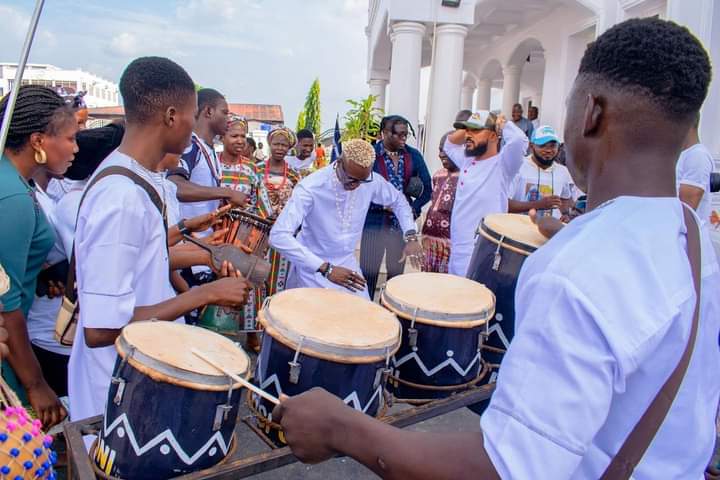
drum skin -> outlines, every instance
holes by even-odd
[[[122,378],[126,381],[120,406],[113,401],[120,385],[111,383],[108,399],[105,418],[94,460],[97,467],[107,475],[130,480],[151,480],[168,478],[211,467],[224,459],[230,450],[233,441],[241,393],[241,388],[234,389],[229,404],[231,408],[222,423],[219,431],[212,431],[217,407],[228,403],[228,391],[205,391],[186,388],[167,382],[155,381],[118,357],[113,376]]]
[[[482,369],[481,353],[479,349],[479,334],[485,331],[485,326],[481,325],[473,328],[448,328],[416,322],[414,327],[417,331],[417,344],[415,350],[410,346],[407,334],[412,321],[400,318],[403,331],[403,341],[393,360],[394,376],[413,383],[434,387],[445,387],[465,384],[476,378]],[[452,394],[454,390],[441,390],[419,389],[392,380],[390,389],[398,399],[431,399],[444,398]]]
[[[263,336],[263,341],[256,368],[254,383],[272,395],[278,396],[282,393],[291,396],[299,394],[318,386],[337,396],[350,406],[371,416],[377,415],[384,403],[383,393],[385,384],[382,372],[385,368],[385,361],[378,361],[371,363],[342,363],[313,357],[301,353],[298,358],[301,367],[297,385],[289,382],[290,368],[289,362],[293,361],[296,351],[276,340],[266,332]],[[277,446],[284,446],[286,442],[281,431],[271,426],[273,404],[253,394],[250,401],[256,412],[256,423]]]

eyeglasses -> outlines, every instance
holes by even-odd
[[[365,179],[358,179],[349,175],[346,171],[344,165],[341,160],[336,163],[336,169],[339,164],[340,169],[338,169],[341,173],[343,178],[342,183],[348,185],[361,184],[372,183],[374,176],[374,172],[371,172],[369,177]]]

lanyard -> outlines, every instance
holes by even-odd
[[[212,176],[215,180],[218,187],[221,185],[221,179],[218,167],[216,165],[211,159],[209,154],[203,144],[204,143],[200,138],[193,137],[193,141],[197,144],[202,154],[205,159]]]

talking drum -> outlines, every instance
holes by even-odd
[[[330,289],[298,288],[281,292],[271,297],[259,314],[258,319],[265,331],[256,370],[255,381],[263,389],[273,394],[297,395],[314,387],[321,387],[340,398],[348,405],[371,416],[383,413],[385,405],[384,389],[389,371],[390,358],[398,349],[400,342],[400,323],[390,312],[375,304],[351,294]],[[280,427],[272,421],[272,404],[256,395],[249,395],[250,408],[255,413],[257,424],[276,445],[285,444]]]
[[[493,214],[485,217],[478,230],[478,237],[466,277],[486,285],[496,296],[496,314],[489,324],[489,333],[486,344],[485,360],[494,366],[498,366],[514,335],[515,325],[515,292],[518,276],[523,263],[528,256],[547,241],[527,215],[509,214]]]
[[[272,222],[268,220],[253,214],[246,211],[236,209],[229,212],[225,218],[221,228],[228,228],[224,243],[235,245],[246,253],[262,257],[266,255],[269,245],[269,236],[272,226]]]
[[[101,476],[136,480],[168,478],[210,467],[222,461],[235,446],[235,429],[241,392],[240,384],[235,382],[193,354],[190,348],[199,347],[217,362],[238,375],[245,375],[250,364],[247,355],[231,341],[206,329],[169,322],[136,322],[125,327],[115,343],[118,356],[110,387],[103,425],[92,453],[97,473]]]
[[[480,283],[464,278],[446,274],[421,272],[398,276],[388,281],[381,295],[381,303],[398,316],[402,324],[403,334],[401,346],[393,359],[393,374],[390,381],[392,391],[398,400],[416,403],[444,397],[477,384],[487,373],[481,353],[488,322],[494,313],[495,301],[493,293]]]
[[[272,222],[251,213],[237,209],[229,212],[220,227],[228,229],[223,243],[234,245],[246,253],[264,259],[269,246],[269,234],[272,227]],[[255,328],[253,315],[246,316],[243,311],[235,308],[212,305],[207,305],[201,313],[198,324],[203,327],[228,336],[236,336],[241,330],[251,330]],[[252,320],[252,324],[240,324],[247,318]]]

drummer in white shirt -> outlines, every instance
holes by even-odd
[[[354,250],[361,239],[364,222],[371,202],[390,208],[397,217],[405,237],[406,245],[403,255],[418,267],[422,252],[411,208],[404,196],[381,176],[372,174],[372,167],[376,157],[374,149],[368,142],[361,140],[350,140],[342,145],[342,154],[339,160],[308,177],[296,186],[290,199],[276,221],[270,235],[270,244],[290,260],[292,265],[287,283],[287,288],[309,287],[332,288],[347,291],[369,298],[365,281],[361,274]]]
[[[528,213],[532,208],[536,210],[538,216],[552,215],[556,218],[564,218],[568,220],[567,216],[572,205],[573,197],[574,183],[567,167],[556,162],[559,152],[559,138],[552,127],[545,125],[534,130],[531,142],[531,154],[524,161],[513,183],[512,194],[509,201],[509,213]]]
[[[453,163],[461,168],[451,218],[451,252],[449,262],[449,273],[465,277],[474,247],[477,227],[486,215],[496,213],[506,213],[513,182],[522,164],[528,145],[528,140],[524,133],[512,122],[507,122],[503,114],[497,116],[489,111],[477,111],[467,121],[454,123],[457,130],[449,135],[444,146],[444,150]],[[500,151],[501,135],[505,141]]]
[[[124,326],[131,322],[152,319],[171,321],[194,309],[211,303],[232,307],[241,306],[246,299],[248,284],[233,271],[230,277],[206,284],[176,296],[169,282],[170,260],[168,250],[168,234],[161,213],[144,188],[123,175],[111,174],[87,189],[78,213],[75,246],[78,299],[80,315],[69,364],[69,390],[72,418],[81,419],[100,414],[104,410],[112,372],[117,356],[113,343]],[[143,57],[132,62],[121,76],[120,87],[126,114],[126,130],[119,148],[102,162],[93,176],[112,166],[124,167],[139,176],[162,199],[167,196],[162,174],[156,170],[166,153],[180,154],[189,143],[197,107],[194,83],[182,67],[167,59],[156,57]]]

